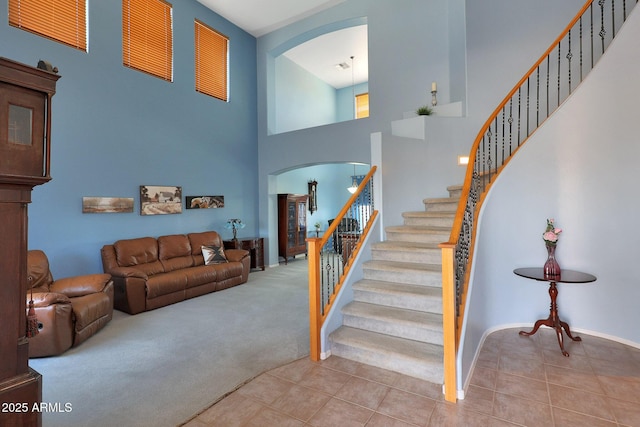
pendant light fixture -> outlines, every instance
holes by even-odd
[[[354,172],[352,178],[352,182],[351,186],[347,188],[348,191],[352,194],[353,194],[357,191],[358,187],[358,184],[356,179],[356,175],[355,164],[354,165]]]
[[[350,58],[351,60],[352,88],[352,96],[353,112],[353,116],[355,120],[357,117],[356,104],[355,95],[355,91],[354,70],[354,57],[353,54]]]

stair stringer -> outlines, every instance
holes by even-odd
[[[330,334],[343,325],[343,317],[342,308],[354,300],[352,285],[362,279],[364,273],[363,264],[371,260],[372,256],[372,246],[381,241],[381,223],[380,219],[381,215],[377,215],[373,223],[369,233],[365,237],[361,249],[353,261],[353,265],[344,280],[343,284],[334,301],[320,331],[321,351],[320,357],[323,361],[331,355],[331,345],[329,341]]]

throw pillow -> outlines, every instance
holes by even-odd
[[[224,252],[224,247],[215,246],[211,245],[212,246],[202,246],[201,248],[204,259],[205,265],[219,264],[228,262]]]

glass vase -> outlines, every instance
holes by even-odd
[[[548,255],[547,261],[545,262],[543,270],[544,270],[544,275],[550,277],[557,277],[561,275],[561,270],[559,265],[555,257],[556,245],[546,244]]]

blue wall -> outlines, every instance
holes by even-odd
[[[121,48],[121,1],[92,1],[89,10],[89,52],[85,53],[10,26],[5,19],[0,24],[0,56],[33,65],[43,58],[58,67],[61,76],[53,102],[52,157],[52,181],[35,189],[29,209],[29,247],[44,249],[50,258],[54,277],[101,272],[100,247],[119,239],[215,229],[227,238],[231,234],[223,227],[228,218],[238,217],[247,223],[247,234],[257,226],[256,42],[254,38],[193,0],[173,2],[174,52],[174,81],[170,83],[123,66]],[[226,103],[194,91],[193,22],[195,17],[230,37],[230,101]],[[199,210],[184,210],[181,215],[139,216],[139,185],[159,185],[182,186],[183,195],[225,195],[225,207],[221,209]],[[135,199],[135,212],[123,214],[82,214],[82,196],[131,197]],[[0,0],[0,10],[7,10],[7,0]]]
[[[308,194],[308,181],[314,179],[318,182],[317,189],[318,210],[312,214],[308,213],[307,218],[308,228],[311,232],[315,230],[314,223],[320,222],[322,231],[328,227],[328,220],[334,218],[351,196],[347,189],[351,185],[354,172],[354,164],[336,163],[310,166],[296,169],[277,175],[277,193]],[[370,169],[369,165],[359,164],[355,166],[356,175],[366,175]]]
[[[337,121],[354,120],[354,93],[357,97],[358,94],[368,93],[368,83],[355,84],[353,88],[350,86],[343,88],[337,90],[336,108],[337,110]]]
[[[280,55],[275,60],[275,77],[276,133],[286,132],[305,128],[333,123],[337,121],[336,106],[336,90],[331,86],[289,59],[285,55]]]

